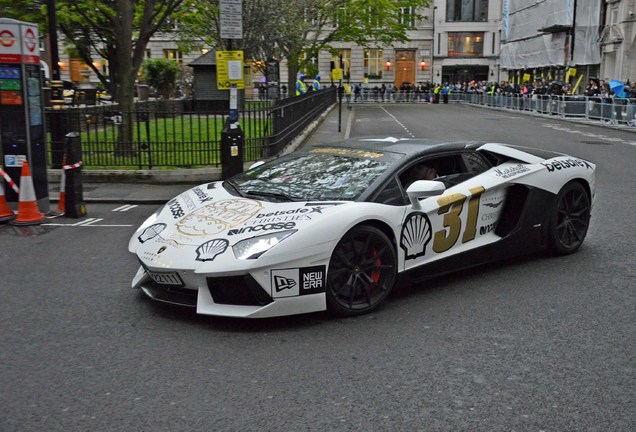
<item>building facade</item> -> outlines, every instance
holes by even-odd
[[[603,26],[599,37],[601,58],[600,63],[600,76],[607,81],[612,79],[636,81],[636,0],[605,0],[601,15]]]
[[[500,79],[499,55],[501,14],[502,6],[501,0],[434,0],[432,15],[434,22],[434,74],[436,82],[449,83],[480,81],[492,82]]]
[[[322,78],[323,85],[331,85],[331,69],[342,68],[345,83],[360,83],[370,86],[409,83],[451,83],[477,81],[493,82],[544,79],[583,83],[593,76],[606,80],[615,79],[623,81],[636,79],[636,0],[431,0],[430,7],[418,12],[426,18],[415,20],[415,14],[405,8],[402,19],[412,20],[415,29],[408,33],[409,41],[391,46],[363,47],[343,42],[331,44],[334,50],[323,50],[312,62]],[[169,58],[187,66],[201,56],[201,52],[181,53],[172,34],[157,34],[147,45],[146,58]],[[97,83],[97,78],[81,60],[60,54],[62,80],[76,82],[88,79]],[[95,66],[108,74],[108,63],[98,59]],[[287,72],[284,62],[280,65],[280,76],[284,83]],[[259,81],[258,73],[245,79],[251,83]]]

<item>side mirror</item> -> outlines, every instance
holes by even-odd
[[[418,180],[411,184],[406,191],[412,205],[414,209],[421,209],[420,199],[443,194],[446,189],[445,184],[439,181],[429,180]]]

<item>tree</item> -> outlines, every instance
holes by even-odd
[[[184,24],[181,40],[187,40],[187,47],[208,45],[223,50],[228,48],[230,42],[233,49],[243,50],[247,59],[262,60],[273,58],[287,60],[289,74],[287,78],[289,87],[293,88],[297,71],[307,65],[311,57],[316,57],[319,51],[331,48],[334,41],[352,42],[365,47],[392,46],[395,42],[408,41],[408,30],[412,29],[411,22],[423,16],[415,12],[429,5],[429,0],[243,0],[243,39],[230,41],[221,39],[218,0],[201,0],[187,8],[183,8],[177,19]]]
[[[176,86],[176,79],[180,71],[177,63],[168,59],[159,58],[146,60],[143,64],[144,77],[147,84],[157,89],[163,98],[169,98]]]
[[[132,112],[134,105],[134,88],[137,75],[144,59],[146,46],[154,33],[173,27],[172,16],[186,0],[58,0],[51,2],[44,0],[0,0],[3,12],[7,11],[7,17],[23,20],[29,19],[40,24],[46,23],[46,6],[55,3],[58,29],[65,37],[65,41],[96,75],[105,87],[109,89],[121,112],[125,114]],[[116,151],[117,155],[130,155],[134,153],[132,138],[132,124],[128,115],[124,116]],[[105,76],[95,64],[96,57],[107,59],[109,66],[109,76]]]
[[[115,150],[116,154],[125,156],[134,154],[132,138],[132,112],[134,108],[134,87],[137,75],[144,59],[146,46],[153,35],[171,23],[170,18],[185,0],[58,0],[58,21],[60,29],[77,50],[78,54],[108,88],[119,105],[119,109],[124,115],[117,146]],[[96,54],[107,60],[109,64],[110,77],[105,77],[95,65],[93,60]]]

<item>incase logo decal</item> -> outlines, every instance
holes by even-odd
[[[293,222],[276,222],[278,223],[273,223],[251,226],[244,227],[239,229],[233,229],[229,230],[228,235],[234,235],[253,232],[274,230],[291,229],[295,228],[296,224]]]
[[[272,270],[271,274],[273,291],[272,297],[276,298],[298,296],[325,292],[326,276],[326,270],[325,266],[316,266],[303,268],[289,269]]]

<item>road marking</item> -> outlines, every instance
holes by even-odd
[[[382,106],[380,108],[384,111],[391,117],[392,117],[394,121],[398,123],[410,136],[410,137],[415,138],[415,136],[408,130],[406,126],[402,123],[392,114]]]
[[[629,145],[636,146],[636,142],[632,141],[628,141],[621,138],[610,137],[606,135],[596,134],[591,132],[574,129],[565,126],[547,123],[545,123],[541,126],[555,130],[569,133],[574,134],[578,134],[586,137],[593,138],[597,139],[601,141],[614,142],[624,143]]]
[[[134,225],[122,224],[99,224],[99,222],[103,221],[103,218],[88,218],[88,219],[80,221],[76,223],[66,223],[68,224],[60,223],[47,223],[42,225],[52,226],[77,227],[130,227]]]
[[[47,226],[70,227],[124,227],[131,227],[134,225],[130,225],[122,224],[121,225],[115,224],[96,224],[93,222],[86,224],[73,224],[51,223],[45,223],[40,225],[44,225]]]
[[[114,212],[118,211],[123,212],[130,210],[138,206],[139,205],[132,205],[128,204],[130,205],[124,205],[119,207],[112,210]]]

